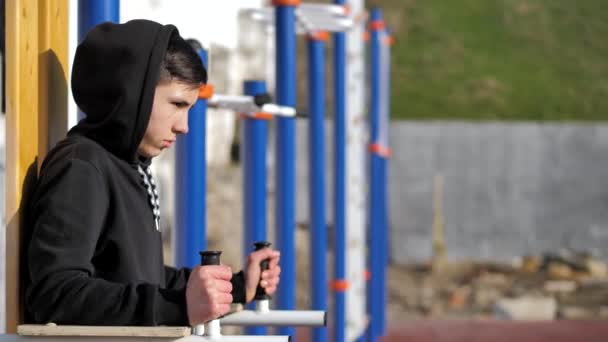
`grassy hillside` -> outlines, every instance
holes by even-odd
[[[527,120],[608,120],[608,2],[604,0],[375,0],[367,2],[368,7],[378,5],[384,9],[386,20],[395,32],[396,42],[393,53],[393,78],[392,109],[394,118],[423,119]]]

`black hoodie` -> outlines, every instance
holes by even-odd
[[[188,325],[185,290],[190,270],[167,267],[163,263],[161,234],[157,229],[147,190],[138,171],[138,165],[146,168],[150,162],[137,158],[137,148],[147,128],[160,69],[171,35],[179,33],[175,27],[144,20],[135,20],[124,24],[105,23],[95,27],[78,47],[73,65],[72,88],[76,103],[86,115],[46,157],[31,201],[28,205],[26,221],[33,233],[28,247],[27,265],[30,281],[25,297],[26,315],[32,322],[45,323],[96,325]],[[237,302],[244,302],[244,283],[242,273],[233,276],[233,296]]]

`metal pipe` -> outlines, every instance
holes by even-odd
[[[296,12],[314,19],[339,18],[350,18],[349,14],[345,7],[340,5],[322,4],[303,3],[298,6]],[[267,18],[271,18],[273,14],[273,11],[271,7],[266,7],[262,8],[253,8],[244,10],[248,15],[252,15],[258,18],[262,17]]]
[[[380,114],[380,128],[379,141],[381,145],[387,153],[382,156],[381,161],[380,182],[381,210],[380,215],[382,224],[380,232],[381,236],[381,259],[378,264],[381,270],[380,279],[381,284],[379,297],[381,312],[379,328],[379,332],[381,336],[386,334],[387,281],[386,269],[388,264],[389,258],[388,232],[389,227],[388,202],[388,193],[389,189],[388,182],[388,166],[390,154],[389,141],[390,105],[391,90],[390,85],[391,47],[390,47],[388,30],[384,29],[381,33],[381,39],[382,51],[381,49],[382,76],[381,80],[382,84],[382,111]]]
[[[369,289],[370,327],[370,335],[373,341],[383,334],[385,321],[385,308],[384,289],[386,281],[385,266],[385,259],[383,255],[384,243],[384,233],[383,184],[383,157],[379,154],[372,151],[370,163],[370,228],[371,236],[370,261],[372,278]],[[382,94],[381,90],[382,84],[382,40],[384,27],[381,9],[375,8],[371,11],[370,24],[371,35],[370,39],[371,53],[371,74],[370,139],[371,144],[383,145],[381,132]]]
[[[325,55],[325,44],[323,40],[311,36],[308,40],[308,86],[310,119],[309,124],[309,187],[310,229],[311,234],[310,247],[311,301],[312,309],[319,310],[327,310],[327,303],[326,256],[325,258],[327,240],[325,206],[325,134],[324,130],[325,110],[325,65],[324,61]],[[327,329],[313,329],[313,342],[323,342],[327,340]]]
[[[92,28],[97,25],[104,22],[108,22],[119,23],[120,1],[118,0],[78,0],[78,41],[81,42]]]
[[[221,336],[221,324],[220,319],[215,319],[198,326],[194,327],[194,337],[187,337],[179,340],[184,341],[212,341],[216,342],[221,341],[240,341],[244,342],[249,341],[249,342],[258,341],[289,341],[292,339],[288,336]],[[221,252],[217,251],[204,251],[200,253],[202,266],[211,265],[219,265]]]
[[[353,26],[354,22],[351,18],[312,18],[308,16],[300,14],[296,14],[298,21],[302,21],[310,25],[311,29],[317,31],[317,30],[330,31],[344,31],[349,29]]]
[[[276,160],[277,161],[276,186],[277,191],[275,209],[276,234],[282,262],[281,285],[278,289],[278,308],[283,309],[295,309],[295,278],[296,273],[295,252],[295,198],[296,194],[295,179],[295,161],[296,157],[295,140],[295,120],[291,118],[279,117],[277,121]],[[295,108],[296,102],[296,53],[295,6],[284,3],[277,4],[275,9],[276,17],[276,29],[275,33],[276,45],[276,91],[278,104]],[[294,328],[281,328],[278,333],[286,335],[294,335]]]
[[[216,337],[202,336],[191,335],[178,339],[176,339],[175,342],[215,342],[287,342],[291,341],[291,336],[245,336],[247,335],[239,336],[220,336]]]
[[[310,33],[310,30],[315,30],[332,31],[330,32],[348,30],[354,26],[354,19],[347,16],[323,15],[313,12],[300,10],[296,12],[296,17],[298,20],[296,27],[298,33]],[[269,9],[251,9],[246,11],[253,20],[260,21],[268,25],[275,25],[275,14]]]
[[[245,117],[242,126],[242,134],[244,145],[242,145],[243,155],[243,205],[244,209],[243,222],[244,230],[243,255],[249,255],[252,245],[257,241],[266,240],[266,175],[266,162],[267,120]],[[244,86],[244,93],[253,99],[253,96],[267,93],[265,81],[245,81]],[[246,335],[267,335],[266,327],[251,327],[246,329]]]
[[[175,215],[176,225],[174,243],[174,259],[177,266],[191,268],[198,265],[198,251],[206,248],[206,205],[205,201],[206,185],[206,145],[205,140],[207,101],[203,99],[198,99],[195,105],[190,109],[188,118],[189,134],[179,136],[176,145],[176,192]],[[197,51],[207,69],[207,51],[201,49]]]
[[[213,108],[228,109],[241,113],[246,114],[261,112],[267,113],[278,116],[292,117],[296,116],[296,111],[294,107],[283,106],[272,103],[266,103],[260,106],[256,105],[254,96],[228,95],[214,94],[208,101],[208,106]],[[256,82],[262,82],[261,80]]]
[[[270,311],[270,303],[269,299],[264,299],[262,300],[257,300],[255,304],[255,309],[256,311],[265,313]]]
[[[216,337],[221,336],[219,319],[215,319],[193,327],[193,333],[196,335],[201,336]],[[213,265],[220,265],[220,258],[221,252],[217,251],[203,251],[199,253],[201,258],[200,266]]]
[[[346,99],[345,86],[346,76],[345,72],[346,60],[346,33],[339,32],[334,34],[334,135],[334,225],[335,229],[334,250],[334,282],[346,282],[346,204],[345,200],[346,194],[346,113]],[[346,289],[334,287],[334,342],[345,342],[346,313],[345,309],[346,303]],[[345,5],[345,0],[335,0],[335,4]]]
[[[191,335],[176,339],[157,337],[101,337],[80,337],[80,338],[73,336],[68,337],[64,336],[24,336],[13,334],[0,335],[0,342],[57,342],[69,340],[74,342],[79,341],[117,341],[124,340],[141,342],[146,341],[167,341],[171,340],[175,342],[247,342],[287,342],[291,340],[290,336],[223,336],[215,337]]]
[[[288,327],[296,326],[309,327],[322,327],[326,326],[326,311],[304,310],[270,310],[266,312],[250,310],[245,310],[233,313],[220,318],[221,325],[242,326],[256,326],[260,325],[265,326]]]
[[[301,10],[311,13],[317,12],[325,14],[341,15],[345,16],[349,14],[344,5],[339,5],[326,4],[310,3],[303,3],[299,6]]]

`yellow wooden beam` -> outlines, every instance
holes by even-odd
[[[64,137],[67,129],[67,106],[68,48],[68,29],[69,25],[68,0],[44,0],[39,2],[39,101],[40,105],[39,112],[39,126],[47,129],[39,129],[39,145],[38,160],[43,160],[48,150]]]
[[[15,333],[17,325],[21,320],[19,284],[20,274],[19,270],[20,248],[20,225],[19,208],[23,182],[29,165],[34,161],[38,151],[38,15],[38,4],[36,0],[7,0],[6,5],[6,163],[6,215],[7,221],[6,242],[6,320],[6,328],[8,333]],[[30,142],[25,145],[26,138]]]
[[[7,0],[6,5],[6,162],[6,215],[7,219],[6,242],[6,324],[7,332],[16,333],[18,323],[22,321],[22,310],[19,299],[20,259],[20,203],[22,196],[23,183],[28,169],[37,159],[41,161],[46,154],[49,138],[65,134],[66,124],[49,134],[48,117],[64,120],[67,116],[67,29],[68,7],[67,0]]]

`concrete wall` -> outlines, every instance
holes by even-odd
[[[400,263],[427,259],[431,254],[433,179],[436,174],[444,176],[443,207],[448,256],[455,259],[470,258],[505,260],[528,253],[557,250],[562,247],[596,251],[606,257],[605,247],[608,243],[608,134],[608,125],[578,124],[525,124],[489,123],[484,124],[431,122],[427,123],[393,122],[391,128],[391,145],[395,154],[390,163],[390,203],[391,243],[390,248],[392,259]]]
[[[393,261],[403,263],[428,260],[431,255],[431,231],[433,220],[433,180],[436,175],[443,175],[443,211],[448,258],[455,259],[473,258],[506,261],[525,254],[552,251],[567,247],[595,252],[607,259],[608,228],[608,125],[575,124],[419,122],[392,122],[390,138],[393,156],[390,162],[390,254]],[[306,224],[308,220],[307,126],[305,121],[298,121],[297,178],[297,221]],[[327,210],[330,227],[332,219],[332,122],[327,121]]]

